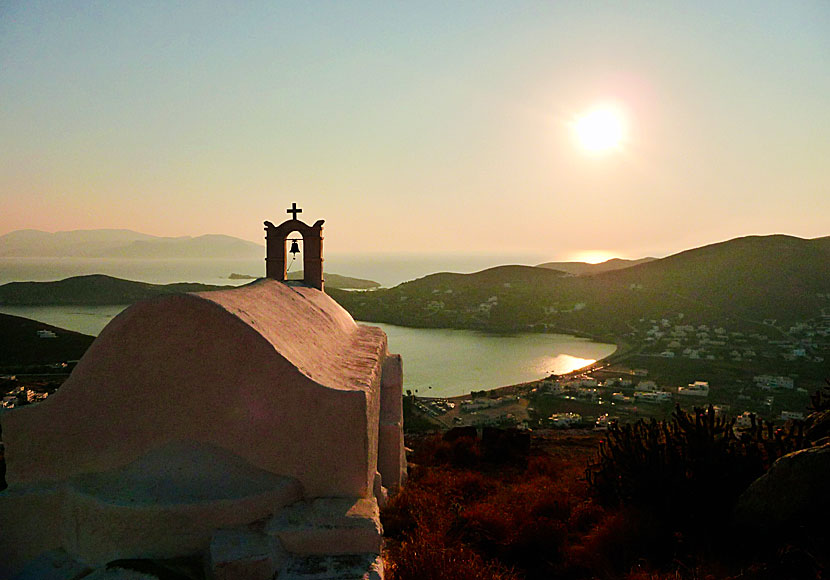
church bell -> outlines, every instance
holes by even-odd
[[[300,251],[297,240],[292,240],[292,244],[289,251],[291,254],[295,254],[295,255],[300,252]]]

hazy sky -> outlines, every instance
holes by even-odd
[[[803,237],[830,236],[830,2],[583,2],[116,2],[28,2],[0,1],[0,234],[19,229],[127,228],[157,235],[227,234],[261,242],[263,220],[282,221],[292,200],[298,202],[308,223],[325,218],[327,252],[531,252],[552,260],[578,258],[582,249],[628,257],[655,256],[747,234],[787,233]],[[623,113],[627,130],[619,149],[598,153],[583,150],[572,131],[575,118],[606,102]]]

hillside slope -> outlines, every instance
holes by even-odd
[[[631,267],[657,260],[657,258],[648,257],[635,260],[630,260],[615,258],[599,263],[577,262],[549,262],[537,265],[536,267],[552,269],[562,271],[577,276],[601,274],[602,273]]]
[[[197,283],[178,283],[162,285],[127,280],[99,274],[72,277],[54,282],[12,282],[0,286],[0,305],[21,306],[50,305],[99,305],[128,304],[165,294],[189,292],[199,292],[232,288],[237,286],[220,286]],[[340,284],[350,288],[370,289],[380,286],[376,282],[331,274],[326,274],[327,287],[336,287]]]
[[[62,362],[79,359],[93,341],[94,337],[63,329],[22,317],[0,314],[0,366],[45,364]],[[53,338],[40,338],[37,333],[41,330],[52,331],[57,336]]]
[[[830,237],[808,240],[787,236],[753,236],[710,245],[623,269],[590,276],[575,277],[542,268],[512,267],[495,268],[474,274],[436,274],[389,289],[360,295],[344,292],[331,292],[355,317],[364,320],[428,327],[476,328],[501,331],[545,328],[612,337],[628,332],[632,323],[642,318],[655,319],[682,314],[687,322],[729,324],[736,328],[749,328],[762,319],[776,319],[780,326],[821,316],[823,308],[830,314]]]
[[[13,282],[0,286],[0,304],[7,305],[77,305],[81,304],[92,305],[127,304],[165,294],[206,291],[224,288],[232,288],[232,286],[217,286],[194,283],[179,283],[163,285],[157,285],[141,282],[130,281],[99,274],[73,277],[54,282]]]

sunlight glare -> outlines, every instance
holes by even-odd
[[[540,363],[539,370],[548,374],[552,373],[557,375],[566,374],[585,367],[596,362],[596,359],[589,359],[577,357],[565,354],[560,354],[553,357],[544,357]]]
[[[619,149],[625,136],[625,125],[622,114],[618,109],[606,106],[594,109],[578,117],[574,123],[574,130],[581,145],[585,150],[592,152],[599,152],[614,149]]]
[[[592,264],[597,264],[602,263],[617,257],[617,256],[609,252],[601,250],[585,250],[587,251],[582,251],[575,254],[571,257],[570,261],[581,262],[586,262]]]

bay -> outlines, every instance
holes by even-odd
[[[614,352],[615,345],[599,343],[566,335],[525,333],[502,335],[463,330],[410,328],[385,324],[368,323],[380,327],[387,333],[390,351],[404,356],[405,387],[421,396],[454,396],[542,378],[552,373],[561,374],[589,364]],[[249,280],[228,280],[229,273],[262,275],[264,260],[173,259],[147,260],[84,258],[0,258],[0,284],[12,281],[50,281],[78,275],[101,273],[121,278],[159,284],[188,281],[220,285],[240,285]],[[531,262],[532,257],[508,256],[435,256],[414,254],[403,256],[332,256],[326,263],[327,271],[375,280],[389,286],[435,271],[474,271],[486,266],[521,261]],[[125,305],[108,306],[0,306],[0,312],[20,316],[91,335],[97,335],[109,321],[124,309]]]
[[[473,390],[486,390],[542,378],[552,373],[562,374],[587,365],[614,352],[615,345],[594,342],[572,336],[556,334],[493,334],[464,330],[411,328],[379,323],[364,323],[379,327],[387,333],[389,351],[403,356],[405,388],[421,396],[448,397],[466,394]],[[127,306],[121,305],[105,306],[0,306],[0,312],[32,319],[85,334],[98,335],[105,326]]]
[[[616,346],[567,335],[534,333],[494,334],[467,330],[410,328],[378,323],[366,323],[382,328],[387,334],[389,352],[402,354],[405,389],[411,390],[420,396],[439,397],[451,397],[469,393],[473,390],[485,390],[544,378],[552,373],[561,374],[581,368],[610,355],[616,350]]]

